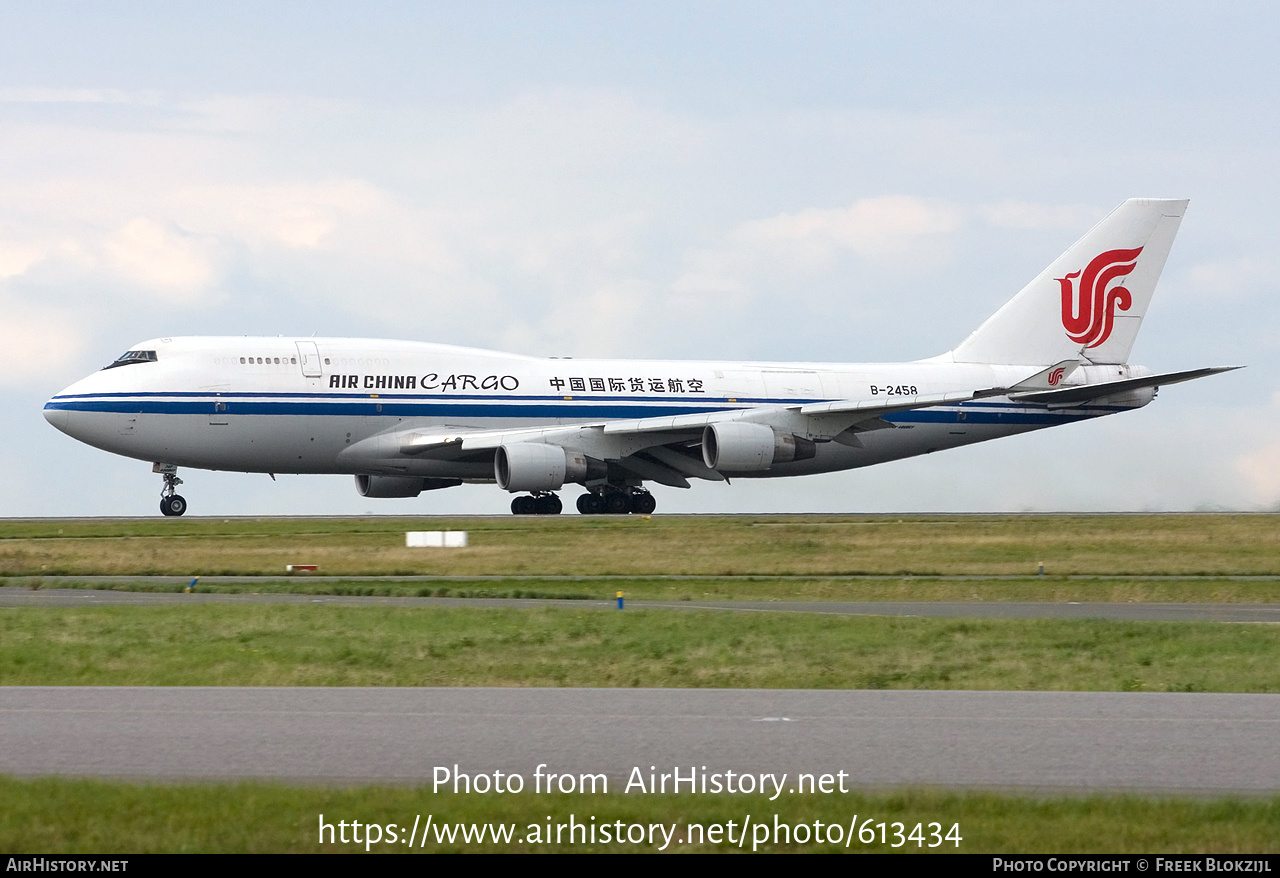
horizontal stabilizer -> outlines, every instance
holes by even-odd
[[[1022,392],[1040,390],[1051,390],[1057,387],[1082,364],[1078,359],[1064,360],[1037,373],[1011,387],[1010,392]]]
[[[1061,388],[1053,390],[1009,394],[1012,400],[1049,404],[1067,404],[1080,403],[1147,387],[1156,387],[1188,381],[1241,368],[1243,366],[1221,366],[1161,374],[1107,382]]]

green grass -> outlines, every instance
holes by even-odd
[[[939,822],[946,831],[959,822],[962,853],[1254,853],[1274,851],[1280,834],[1280,799],[1156,799],[1128,796],[1040,797],[921,790],[800,796],[771,802],[761,796],[495,795],[433,794],[429,788],[364,787],[320,788],[263,783],[225,784],[138,784],[84,780],[19,780],[0,777],[0,849],[13,854],[200,852],[255,853],[365,851],[365,845],[319,844],[319,816],[336,825],[339,820],[411,827],[418,814],[422,821],[514,824],[518,837],[532,824],[567,823],[571,812],[577,821],[679,824],[679,839],[688,823],[736,823],[739,828],[746,814],[756,821],[842,823],[846,833],[850,819],[906,824]],[[436,843],[433,835],[423,851],[649,851],[649,845],[486,844]],[[845,851],[835,844],[794,844],[762,845],[760,850]],[[671,844],[673,851],[739,850],[725,841],[718,845]],[[884,852],[894,848],[875,844],[851,843],[850,851]],[[408,844],[371,844],[374,852],[407,852]],[[958,848],[948,841],[935,850],[953,852]],[[914,841],[898,850],[916,852]]]
[[[0,610],[0,685],[159,685],[586,686],[1280,692],[1280,631],[1275,626],[1087,620],[943,619],[627,610],[425,608],[209,604],[155,607],[29,608]]]
[[[324,573],[354,577],[389,574],[518,575],[798,574],[806,576],[940,574],[1030,575],[1042,561],[1049,575],[1280,575],[1280,516],[1265,514],[1183,515],[949,516],[561,517],[456,519],[231,519],[23,521],[0,522],[0,576],[124,574],[205,575],[283,574],[285,564],[316,563]],[[448,528],[470,531],[470,548],[458,550],[406,549],[404,531]]]

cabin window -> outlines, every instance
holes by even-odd
[[[240,357],[240,362],[241,364],[245,364],[246,362],[246,358],[244,357]]]
[[[153,362],[157,361],[157,355],[155,350],[147,351],[131,350],[124,353],[113,362],[103,369],[107,369],[139,363],[149,362]]]

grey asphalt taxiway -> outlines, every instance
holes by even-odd
[[[0,689],[0,772],[21,776],[60,775],[155,779],[273,779],[312,783],[431,783],[438,767],[474,774],[517,773],[531,786],[536,773],[605,773],[616,792],[638,767],[642,775],[682,772],[787,773],[790,786],[801,772],[828,775],[849,789],[906,785],[1048,791],[1126,790],[1175,793],[1274,793],[1280,786],[1280,696],[1235,694],[805,690],[11,687]]]

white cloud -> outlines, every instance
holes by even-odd
[[[154,103],[159,99],[155,93],[134,93],[116,89],[92,88],[0,88],[0,103],[64,103],[115,104]]]
[[[30,244],[16,244],[4,242],[0,242],[0,280],[24,274],[30,267],[41,260],[45,254],[41,248]]]
[[[199,297],[214,280],[215,271],[209,242],[172,226],[139,216],[128,222],[104,242],[104,249],[113,267],[132,281],[139,283],[171,300],[191,301]]]
[[[607,184],[611,190],[632,181],[657,165],[688,165],[705,158],[715,130],[691,119],[644,103],[627,93],[597,89],[551,89],[530,91],[457,121],[460,129],[452,139],[454,148],[435,167],[456,169],[482,160],[497,180],[537,188],[575,179]],[[517,170],[523,179],[513,179],[505,172]]]
[[[1274,264],[1271,260],[1255,257],[1243,257],[1231,260],[1199,263],[1193,266],[1187,274],[1187,281],[1194,295],[1212,294],[1219,297],[1235,298],[1245,296],[1260,284],[1274,285],[1276,280]]]
[[[0,385],[12,388],[28,388],[33,384],[40,384],[76,362],[86,338],[83,315],[69,309],[45,307],[21,300],[14,296],[0,293],[0,310],[5,316],[0,322]]]
[[[181,188],[166,194],[162,206],[185,227],[224,237],[256,248],[274,244],[303,249],[316,249],[345,221],[358,219],[375,210],[387,210],[390,202],[386,195],[364,181],[346,179],[267,184],[226,183]]]
[[[1082,233],[1102,218],[1102,214],[1097,208],[1086,205],[1056,205],[1019,201],[1003,201],[996,203],[979,205],[976,210],[977,214],[992,225],[1001,228],[1045,230],[1061,230]]]
[[[889,195],[858,200],[846,208],[812,208],[745,223],[738,229],[737,236],[747,244],[789,251],[804,263],[825,263],[839,250],[850,250],[866,260],[884,262],[910,255],[927,259],[941,244],[938,238],[959,229],[963,213],[955,206],[946,202],[901,195]]]
[[[715,325],[757,335],[765,324],[773,330],[762,333],[769,342],[767,356],[778,357],[777,332],[797,330],[814,335],[814,322],[846,321],[865,304],[883,299],[886,278],[919,277],[952,258],[953,236],[963,228],[963,209],[949,202],[902,195],[862,198],[843,208],[811,208],[738,223],[709,245],[686,250],[681,271],[669,285],[668,315],[678,315],[682,324],[703,327]],[[863,299],[855,292],[857,285],[874,277],[878,295]],[[752,318],[752,313],[772,315],[763,325]]]

